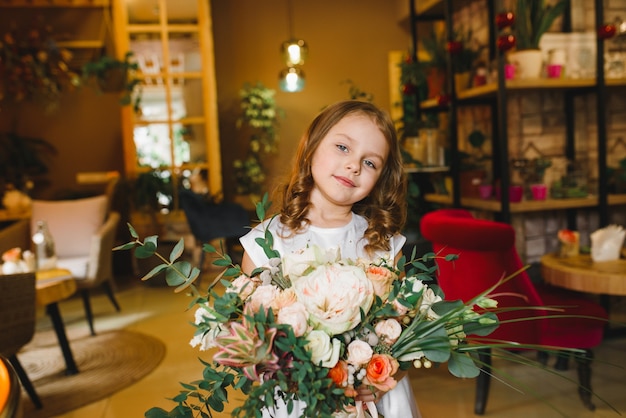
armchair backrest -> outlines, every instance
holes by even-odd
[[[438,283],[449,300],[461,299],[467,301],[494,285],[501,279],[522,269],[523,265],[515,247],[515,231],[509,224],[474,218],[469,211],[461,209],[441,209],[428,213],[422,217],[420,227],[423,236],[432,243],[433,251],[439,255],[456,254],[459,258],[452,262],[438,260]],[[526,272],[520,272],[513,278],[502,284],[494,292],[499,307],[538,307],[544,305]],[[488,337],[531,344],[539,340],[539,321],[531,320],[503,324]],[[515,318],[541,315],[544,312],[533,309],[524,309],[516,312],[498,313],[501,321]]]
[[[107,209],[108,200],[105,195],[93,197],[73,200],[51,201],[33,200],[32,205],[31,230],[34,231],[38,221],[45,220],[54,239],[58,258],[69,257],[77,257],[89,255],[92,238],[103,225]]]
[[[0,354],[9,357],[15,354],[25,345],[31,340],[34,334],[35,324],[36,302],[35,273],[20,273],[22,274],[0,275]]]

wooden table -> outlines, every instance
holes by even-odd
[[[61,269],[51,269],[53,270],[38,271],[36,274],[36,296],[37,304],[45,307],[54,327],[56,335],[64,357],[66,365],[66,374],[71,375],[78,373],[78,371],[65,330],[64,324],[58,306],[58,302],[66,299],[73,295],[76,291],[76,283],[74,278],[69,270]]]
[[[626,296],[626,259],[598,262],[594,262],[589,255],[580,255],[572,257],[560,257],[555,254],[548,254],[541,257],[541,274],[545,281],[556,286],[578,291],[603,295],[615,295]]]

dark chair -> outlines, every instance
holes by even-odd
[[[591,363],[593,356],[591,349],[599,345],[602,341],[607,314],[601,306],[577,293],[541,284],[534,284],[524,271],[494,290],[499,308],[512,307],[529,307],[520,311],[497,314],[500,320],[505,321],[516,318],[543,315],[556,316],[552,318],[503,323],[486,338],[567,349],[583,349],[585,354],[576,355],[579,379],[579,394],[584,406],[591,410],[596,409],[591,400]],[[432,243],[434,252],[439,255],[457,254],[459,258],[452,262],[437,260],[438,271],[437,280],[447,299],[467,301],[494,285],[497,281],[522,269],[523,265],[515,247],[515,230],[508,224],[474,218],[469,211],[461,209],[441,209],[425,214],[421,220],[421,231],[424,237]],[[475,414],[482,415],[485,411],[489,389],[491,365],[491,350],[484,350],[480,356],[483,366],[477,381],[475,405]],[[556,369],[567,369],[567,357],[558,357]],[[549,306],[563,308],[564,312],[532,309],[532,307]],[[543,362],[547,360],[545,352],[539,357]],[[585,319],[581,316],[599,319]],[[557,318],[558,314],[567,316]]]
[[[0,418],[22,418],[21,397],[21,388],[17,374],[9,361],[4,356],[0,355]]]
[[[191,231],[197,244],[207,243],[215,239],[222,238],[226,240],[226,248],[230,250],[229,240],[238,238],[244,235],[249,231],[250,219],[249,213],[240,205],[226,202],[218,204],[211,202],[202,195],[194,192],[188,189],[182,189],[179,194],[180,205],[186,216]],[[200,272],[204,264],[205,256],[205,252],[202,250],[199,265]]]
[[[29,378],[18,359],[17,354],[33,337],[35,328],[36,307],[35,302],[36,290],[34,273],[21,273],[23,274],[0,275],[0,354],[8,359],[17,374],[22,385],[30,397],[36,408],[40,409],[43,405]]]

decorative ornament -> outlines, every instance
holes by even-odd
[[[505,34],[507,35],[502,35],[498,37],[497,42],[497,46],[499,50],[503,52],[511,49],[515,46],[516,42],[515,36],[511,34]]]
[[[463,47],[462,42],[458,41],[448,41],[446,45],[447,50],[451,55],[455,55],[460,53],[461,52]]]
[[[612,24],[604,24],[597,29],[597,34],[598,38],[604,40],[612,38],[616,33],[616,26]]]
[[[501,30],[505,28],[510,27],[515,23],[515,17],[514,13],[510,12],[503,12],[496,15],[495,20],[498,29]]]

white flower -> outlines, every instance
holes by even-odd
[[[429,319],[435,319],[440,317],[430,308],[433,304],[442,300],[440,296],[435,295],[432,289],[426,288],[422,294],[422,299],[421,304],[419,309],[422,314],[426,314]]]
[[[294,280],[320,265],[328,263],[333,263],[339,260],[340,256],[339,247],[334,247],[326,251],[315,245],[313,245],[308,247],[284,256],[282,261],[283,271],[283,275]]]
[[[357,366],[363,365],[367,363],[371,360],[373,354],[373,350],[371,346],[367,342],[360,340],[354,340],[348,345],[347,352],[347,363]]]
[[[304,336],[308,328],[308,318],[309,316],[305,306],[300,302],[295,302],[279,310],[277,316],[277,323],[290,325],[292,328],[296,337]]]
[[[368,312],[374,300],[373,287],[362,268],[355,266],[347,266],[336,264],[320,266],[311,273],[296,280],[294,286],[298,299],[304,303],[310,315],[310,321],[314,329],[321,329],[332,335],[340,334],[353,328],[360,322],[360,309]]]
[[[321,362],[322,367],[332,368],[338,363],[341,344],[338,339],[333,338],[331,343],[330,335],[320,330],[312,330],[306,337],[308,342],[306,347],[311,354],[313,363],[318,364]]]
[[[375,326],[375,331],[376,335],[386,343],[390,345],[394,343],[398,339],[402,332],[402,328],[399,322],[392,318],[379,321]]]
[[[213,313],[203,306],[200,306],[196,311],[194,316],[195,318],[194,323],[199,326],[193,338],[191,339],[190,344],[193,347],[200,345],[200,350],[205,351],[216,346],[215,340],[218,336],[228,334],[228,332],[223,329]]]

